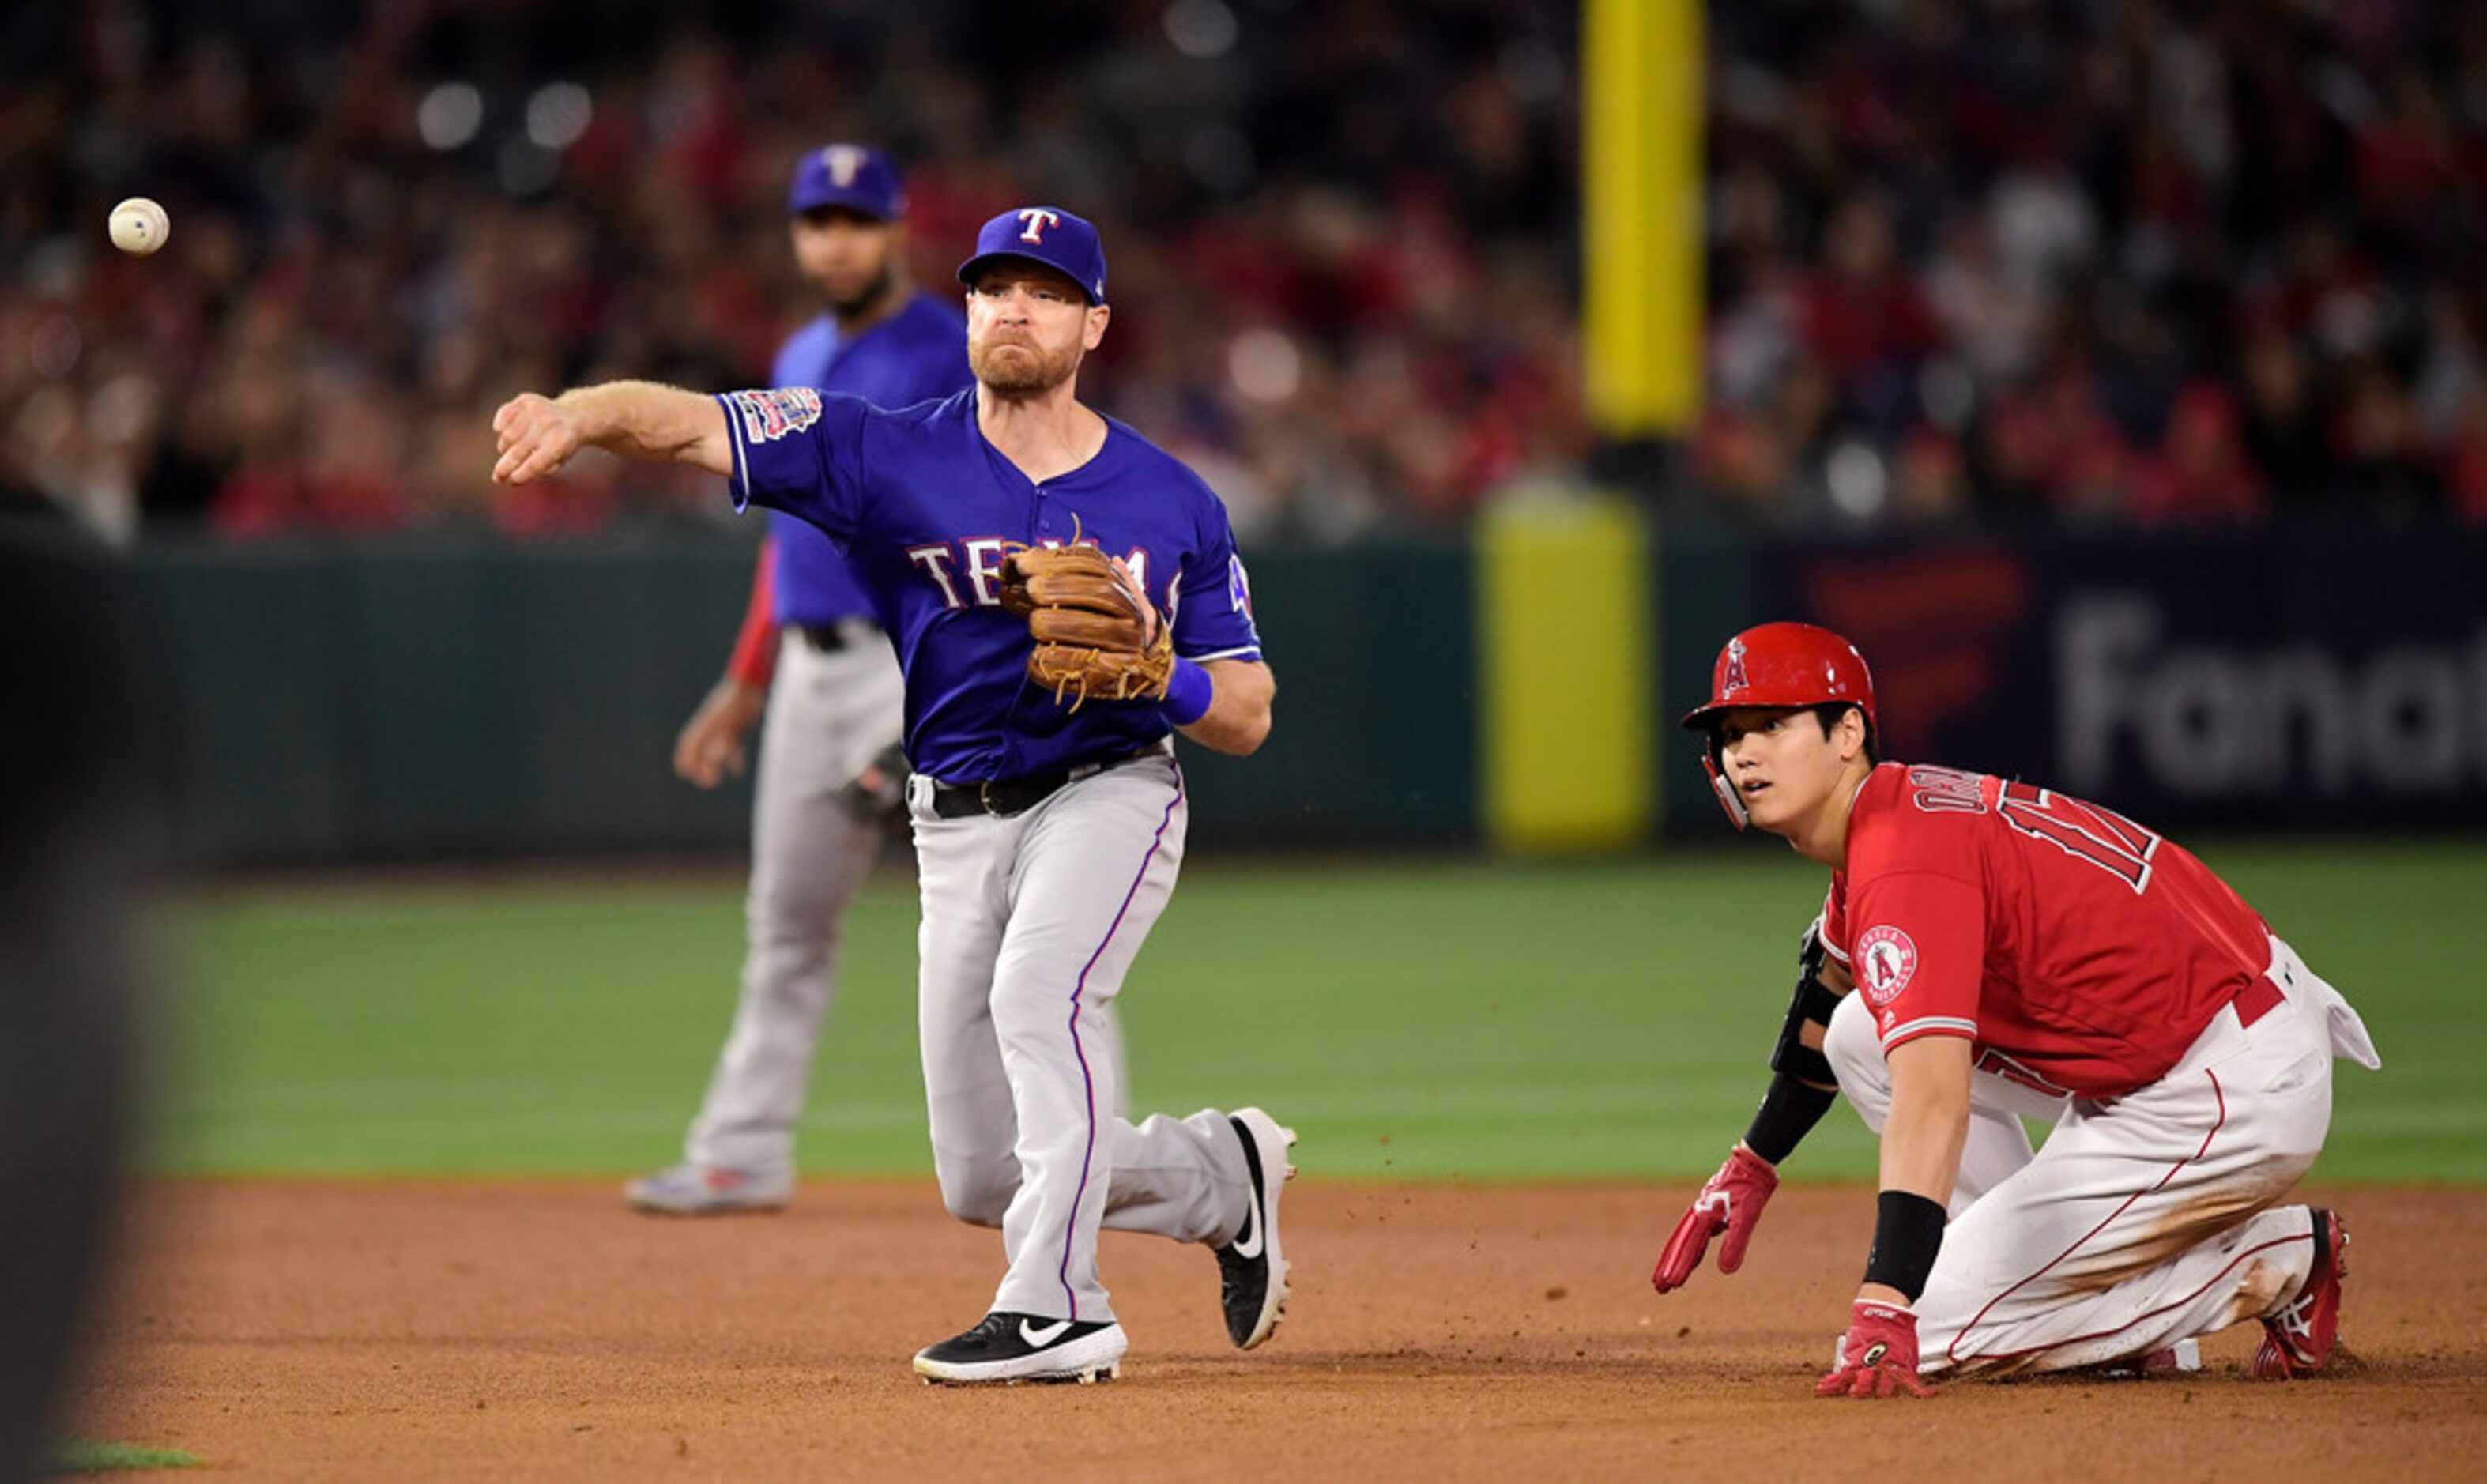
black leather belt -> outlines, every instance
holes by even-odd
[[[1162,755],[1168,748],[1162,740],[1127,755],[1006,778],[955,784],[933,782],[931,793],[931,809],[937,818],[952,819],[983,814],[1005,819],[1024,812],[1069,783],[1083,779],[1144,757]]]
[[[867,638],[880,632],[878,627],[863,619],[848,619],[832,624],[797,624],[790,627],[814,651],[824,654],[834,654],[858,646]]]

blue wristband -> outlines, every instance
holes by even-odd
[[[1210,674],[1201,664],[1178,657],[1169,677],[1165,697],[1161,704],[1161,712],[1178,727],[1188,726],[1207,714],[1215,698],[1215,684]]]

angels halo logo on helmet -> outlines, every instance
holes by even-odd
[[[1720,713],[1740,707],[1802,709],[1831,702],[1854,704],[1862,712],[1870,735],[1880,732],[1871,672],[1854,645],[1836,633],[1814,625],[1781,621],[1757,626],[1731,637],[1715,660],[1709,700],[1681,718],[1685,729],[1709,734],[1702,763],[1724,811],[1740,831],[1749,826],[1749,813],[1722,768],[1721,748],[1713,723]]]
[[[1721,692],[1745,689],[1749,686],[1745,664],[1746,647],[1742,637],[1730,639],[1724,653],[1723,661],[1724,668],[1717,688]]]

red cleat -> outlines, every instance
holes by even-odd
[[[2252,1358],[2251,1372],[2259,1380],[2288,1380],[2309,1375],[2325,1366],[2336,1343],[2340,1317],[2342,1279],[2345,1275],[2344,1251],[2348,1239],[2338,1216],[2326,1208],[2314,1208],[2315,1256],[2306,1280],[2297,1297],[2279,1311],[2262,1320],[2266,1333]]]

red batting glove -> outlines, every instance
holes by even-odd
[[[1738,1272],[1758,1218],[1778,1182],[1774,1166],[1739,1142],[1721,1167],[1703,1188],[1673,1231],[1651,1276],[1654,1288],[1662,1295],[1685,1284],[1698,1265],[1712,1237],[1725,1232],[1718,1265],[1722,1274]]]
[[[1914,1314],[1907,1308],[1860,1300],[1853,1305],[1852,1325],[1841,1342],[1838,1364],[1816,1385],[1818,1397],[1888,1398],[1903,1390],[1922,1398],[1933,1393],[1917,1377],[1918,1346]]]

